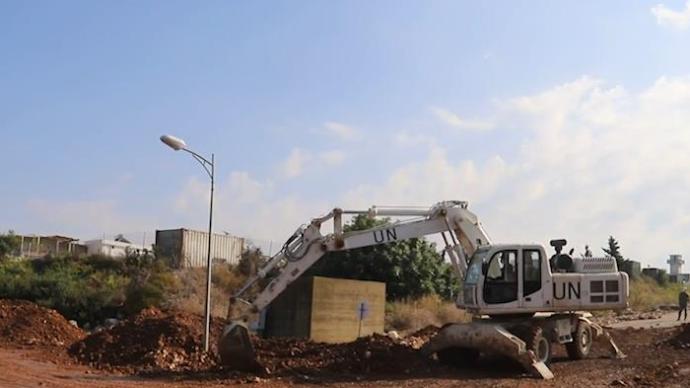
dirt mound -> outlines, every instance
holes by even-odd
[[[351,343],[335,344],[327,344],[295,339],[276,338],[254,340],[258,359],[273,374],[281,374],[285,372],[297,372],[307,375],[312,375],[324,372],[351,373],[408,373],[413,370],[419,372],[432,368],[433,363],[421,356],[418,351],[409,346],[397,342],[386,336],[375,334],[371,336],[361,338]]]
[[[686,349],[690,348],[690,324],[683,324],[675,335],[666,342],[678,349]]]
[[[147,309],[134,317],[121,322],[112,328],[91,335],[70,347],[70,354],[83,362],[102,369],[133,373],[182,372],[219,372],[223,370],[219,362],[216,344],[225,321],[215,319],[212,325],[211,354],[203,353],[202,342],[203,324],[201,316],[175,311],[162,311],[155,309]],[[400,373],[406,370],[426,370],[433,364],[412,347],[383,335],[372,335],[350,343],[338,344],[317,343],[303,339],[285,338],[262,339],[257,337],[253,338],[258,360],[273,375],[288,375],[296,373],[307,375],[320,375],[324,373]]]
[[[209,356],[203,350],[202,342],[203,332],[203,318],[198,315],[174,311],[163,311],[153,308],[149,308],[109,329],[91,335],[73,345],[69,351],[71,355],[82,361],[98,368],[131,372],[186,371],[206,370],[216,365],[215,351]],[[223,322],[215,322],[212,326],[212,336],[211,344],[215,347],[216,339],[222,328]]]
[[[85,334],[82,330],[72,325],[60,314],[54,310],[39,306],[31,302],[19,300],[12,300],[0,299],[0,343],[16,345],[33,345],[66,347],[83,338]]]
[[[438,326],[433,325],[429,325],[409,334],[407,337],[411,337],[424,338],[428,339],[436,335],[440,329]]]

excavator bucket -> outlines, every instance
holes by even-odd
[[[443,350],[452,348],[467,349],[479,352],[504,355],[518,362],[529,372],[537,377],[548,379],[553,378],[553,374],[545,364],[537,360],[533,352],[527,350],[524,342],[500,325],[495,324],[474,322],[453,324],[446,326],[435,336],[421,348],[422,354],[428,357]]]
[[[261,372],[266,369],[258,362],[253,344],[252,344],[248,329],[244,323],[240,322],[232,322],[225,327],[218,343],[218,349],[222,364],[226,367],[233,370],[252,372]]]

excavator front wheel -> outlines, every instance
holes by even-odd
[[[532,329],[526,342],[528,351],[529,349],[534,353],[537,360],[546,364],[550,363],[551,357],[551,342],[543,334],[543,328],[536,326],[532,328]]]

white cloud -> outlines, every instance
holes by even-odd
[[[311,154],[299,148],[293,148],[288,157],[281,165],[281,171],[286,178],[294,178],[299,176],[303,173],[305,166],[312,158]]]
[[[323,212],[328,207],[322,202],[299,199],[294,195],[278,190],[271,180],[256,180],[248,172],[232,172],[226,179],[220,179],[215,192],[214,219],[215,231],[226,231],[232,234],[250,238],[267,252],[271,246],[274,253],[289,235],[301,225],[310,221],[311,218]],[[202,229],[206,227],[203,216],[208,210],[208,184],[192,178],[175,199],[176,219],[189,227]]]
[[[367,206],[374,203],[424,205],[445,199],[468,199],[496,242],[548,242],[550,238],[566,237],[578,251],[587,244],[595,248],[604,245],[608,236],[613,235],[619,239],[627,256],[661,266],[667,254],[689,248],[685,242],[690,230],[690,202],[686,199],[690,188],[690,132],[687,127],[690,120],[690,78],[661,78],[645,90],[633,94],[621,86],[608,86],[601,80],[583,77],[575,81],[554,87],[537,94],[516,97],[498,104],[497,125],[520,131],[519,153],[507,161],[502,155],[488,153],[481,159],[452,162],[453,145],[433,146],[424,160],[411,161],[395,171],[381,184],[359,185],[344,196],[344,206]],[[501,140],[493,137],[486,142]],[[484,147],[489,153],[494,147]]]
[[[341,140],[349,141],[354,140],[359,136],[359,131],[355,128],[351,126],[342,123],[334,122],[327,122],[323,124],[326,132],[336,137]]]
[[[399,132],[394,136],[393,140],[396,145],[400,147],[418,147],[422,146],[429,147],[435,146],[437,142],[435,138],[431,136],[419,133],[411,134],[407,132]]]
[[[338,205],[344,208],[365,208],[371,205],[429,205],[444,199],[468,200],[495,242],[548,243],[548,239],[566,237],[578,253],[588,243],[598,255],[609,235],[614,235],[621,243],[625,255],[648,264],[663,266],[667,254],[688,250],[687,237],[690,233],[690,169],[690,132],[687,127],[690,120],[690,78],[660,78],[642,91],[633,91],[589,77],[582,78],[532,94],[499,101],[492,116],[498,129],[514,131],[515,136],[506,141],[498,131],[488,132],[484,143],[472,145],[474,152],[485,150],[484,157],[469,158],[457,152],[459,146],[451,141],[437,142],[427,134],[400,134],[394,138],[396,145],[426,145],[425,157],[408,160],[378,180],[359,184],[339,196],[330,190],[317,189],[313,191],[273,186],[269,180],[256,180],[246,173],[234,173],[219,187],[217,221],[232,233],[281,241],[300,225]],[[207,197],[207,186],[190,183],[186,191],[196,196],[201,211]],[[339,160],[339,156],[313,154],[312,161]],[[495,150],[508,148],[519,150],[514,154],[504,155]],[[390,150],[377,148],[377,157],[384,158]],[[516,142],[510,147],[492,147],[507,141]],[[296,163],[295,171],[304,172],[303,163]]]
[[[341,165],[344,161],[346,157],[345,153],[341,150],[330,150],[328,151],[324,151],[319,154],[319,160],[328,166],[336,166]]]
[[[659,25],[674,28],[680,30],[684,30],[690,27],[690,1],[685,2],[685,8],[678,11],[673,10],[662,4],[657,4],[651,8],[651,12],[655,17]]]
[[[282,178],[292,179],[303,175],[309,172],[317,171],[323,167],[331,167],[340,165],[346,160],[346,155],[344,151],[336,149],[314,153],[298,148],[293,148],[287,158],[280,164],[279,169]]]
[[[491,122],[480,120],[465,119],[450,111],[439,107],[433,107],[429,110],[441,121],[450,126],[460,128],[460,129],[475,130],[479,131],[491,129],[494,126]]]

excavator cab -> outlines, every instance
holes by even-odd
[[[580,310],[600,310],[624,308],[627,306],[628,291],[628,279],[626,274],[618,271],[615,260],[608,258],[574,258],[569,254],[562,253],[566,240],[554,240],[551,245],[555,248],[555,254],[549,257],[541,245],[492,245],[478,248],[470,259],[461,291],[455,305],[476,315],[509,316],[532,314],[540,312],[560,312]]]
[[[464,281],[462,299],[457,301],[458,307],[467,309],[471,312],[478,313],[488,310],[490,314],[499,314],[506,310],[521,308],[523,295],[530,295],[528,301],[532,301],[531,297],[542,288],[542,279],[548,278],[542,274],[543,270],[542,262],[543,252],[538,246],[499,245],[479,248],[472,257]]]

